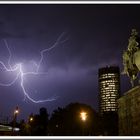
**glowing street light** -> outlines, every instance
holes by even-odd
[[[80,113],[80,117],[83,122],[86,122],[87,118],[87,114],[88,116],[87,112],[83,111],[81,112]],[[83,123],[82,126],[82,135],[85,135],[86,134],[85,129],[86,125],[85,127],[86,123]]]
[[[87,119],[87,113],[83,111],[80,113],[80,117],[82,121],[86,121]]]
[[[30,117],[29,121],[32,122],[33,121],[33,117]]]
[[[19,108],[17,106],[16,109],[14,111],[14,117],[18,117],[17,116],[19,113]]]
[[[19,114],[18,106],[14,112],[14,116],[15,115]]]
[[[34,115],[32,113],[29,115],[28,122],[28,123],[32,123],[34,120]]]
[[[15,110],[14,111],[13,126],[13,132],[14,134],[14,129],[16,125],[17,117],[17,116],[19,113],[19,108],[17,106]]]

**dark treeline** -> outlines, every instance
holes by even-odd
[[[53,111],[53,112],[50,117],[47,111],[47,108],[42,107],[39,111],[39,114],[30,114],[27,122],[26,122],[23,120],[20,121],[20,123],[16,123],[16,126],[20,128],[20,132],[19,135],[24,136],[83,136],[81,135],[90,136],[96,136],[101,134],[101,122],[98,115],[96,111],[94,110],[89,106],[85,104],[77,103],[72,103],[63,108],[58,107],[57,109]]]

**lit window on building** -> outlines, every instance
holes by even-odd
[[[100,104],[100,110],[101,114],[106,111],[117,111],[117,100],[119,96],[120,92],[119,94],[120,88],[120,81],[119,76],[120,78],[119,68],[117,67],[105,67],[107,68],[103,68],[99,69],[99,88],[100,100],[99,98]]]

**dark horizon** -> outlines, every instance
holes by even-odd
[[[98,110],[98,69],[110,65],[116,65],[120,67],[120,73],[123,69],[122,58],[122,53],[127,47],[128,43],[128,39],[133,28],[136,28],[139,33],[140,31],[140,17],[138,14],[140,10],[140,5],[126,5],[128,4],[122,5],[121,4],[115,5],[111,4],[107,5],[90,4],[80,5],[79,4],[73,5],[58,4],[30,5],[19,5],[21,4],[13,5],[4,5],[0,4],[0,46],[1,50],[0,55],[0,61],[4,62],[7,67],[8,65],[8,51],[4,43],[3,38],[7,41],[12,54],[11,61],[11,65],[22,63],[24,71],[28,72],[34,70],[36,66],[32,63],[33,59],[37,64],[40,59],[40,53],[43,49],[50,48],[62,34],[61,40],[55,48],[44,54],[44,58],[40,67],[40,71],[49,73],[45,76],[35,76],[33,75],[25,78],[25,87],[29,94],[33,99],[40,100],[55,96],[58,98],[54,101],[41,103],[36,104],[32,102],[26,97],[25,97],[22,89],[20,85],[20,77],[12,86],[8,87],[0,86],[1,97],[0,106],[1,116],[10,116],[17,105],[20,109],[19,119],[23,118],[26,120],[28,116],[31,112],[35,113],[39,113],[39,107],[47,107],[49,114],[58,107],[63,107],[72,102],[78,102],[87,104],[96,110]],[[121,75],[121,95],[130,88],[129,78]],[[2,77],[0,82],[4,82],[12,79],[16,74],[11,73],[9,74],[1,72],[0,75]]]

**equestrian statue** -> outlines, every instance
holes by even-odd
[[[122,73],[123,74],[127,74],[130,79],[130,81],[133,88],[134,86],[134,82],[137,78],[138,80],[138,74],[140,70],[140,50],[138,32],[137,33],[136,29],[132,29],[132,31],[130,37],[128,41],[128,46],[127,51],[126,49],[123,53],[123,63],[124,69]]]

